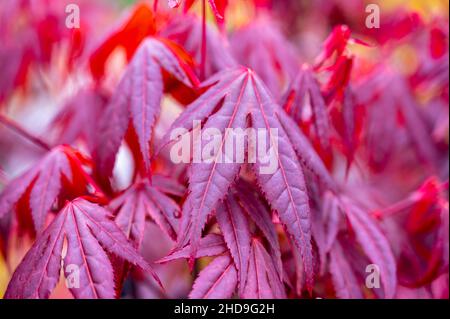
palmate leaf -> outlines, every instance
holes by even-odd
[[[285,38],[275,23],[266,16],[261,16],[233,33],[230,40],[232,53],[239,63],[253,69],[261,78],[276,98],[280,98],[280,94],[294,78],[297,73],[299,63],[295,49]]]
[[[380,229],[375,220],[365,211],[348,198],[344,196],[341,196],[340,201],[340,208],[342,212],[344,212],[355,234],[356,240],[361,247],[364,253],[372,263],[378,266],[380,271],[380,277],[384,290],[384,296],[386,299],[390,299],[394,297],[397,284],[397,270],[396,261],[391,248],[389,241]]]
[[[397,130],[400,124],[404,127],[417,158],[424,163],[427,168],[432,172],[436,170],[437,163],[439,163],[438,149],[432,137],[431,130],[428,126],[428,124],[421,112],[421,108],[412,92],[406,79],[400,75],[384,70],[380,68],[379,72],[373,72],[370,77],[360,84],[357,89],[360,102],[369,105],[367,113],[366,137],[370,163],[375,169],[380,170],[385,167],[394,153],[392,150],[398,148],[401,130]],[[385,116],[395,111],[402,118],[399,122],[395,116]]]
[[[189,295],[189,298],[200,299],[213,299],[230,298],[235,291],[238,284],[238,274],[233,259],[230,255],[222,235],[212,234],[208,234],[200,240],[199,247],[196,253],[196,258],[217,256],[209,265],[202,270],[197,278]],[[164,263],[179,259],[189,259],[191,252],[190,244],[182,249],[176,249],[167,256],[157,262]]]
[[[152,176],[152,182],[147,180],[139,181],[134,184],[122,194],[113,200],[109,205],[110,209],[116,213],[115,221],[125,234],[128,239],[134,244],[136,248],[139,248],[144,234],[145,222],[148,216],[171,238],[176,241],[178,229],[178,220],[177,216],[181,214],[178,204],[171,198],[165,194],[164,187],[169,179],[158,175]],[[181,186],[173,182],[174,189]]]
[[[245,289],[249,275],[249,267],[252,256],[252,237],[255,238],[261,234],[265,237],[269,245],[270,261],[264,261],[264,263],[270,262],[271,271],[270,276],[277,276],[272,281],[277,282],[281,282],[283,277],[281,253],[275,228],[267,209],[260,199],[252,192],[252,185],[240,179],[237,184],[231,189],[224,201],[219,204],[216,210],[216,219],[222,235],[211,233],[200,239],[199,243],[199,247],[196,253],[196,258],[205,257],[218,256],[226,253],[230,256],[235,267],[228,269],[229,271],[237,274],[236,286],[240,297],[245,295]],[[184,246],[186,247],[176,249],[158,262],[163,263],[178,259],[189,259],[191,252],[191,245]],[[204,279],[206,283],[199,277],[196,281],[196,285],[201,286],[208,286],[209,279]],[[250,224],[251,220],[256,224],[256,228]],[[277,291],[267,292],[268,293],[277,295]],[[226,267],[225,263],[219,263],[224,267]],[[207,268],[219,267],[216,265]],[[262,256],[258,254],[258,259]]]
[[[202,59],[202,21],[195,15],[186,14],[181,17],[174,19],[161,31],[161,35],[175,42],[180,45],[199,63]],[[206,53],[204,69],[204,76],[207,78],[224,69],[235,66],[237,64],[231,53],[229,46],[224,36],[214,29],[211,25],[206,24]]]
[[[64,191],[68,197],[80,195],[89,183],[83,170],[82,163],[83,159],[79,153],[73,149],[67,146],[58,146],[52,150],[36,165],[15,179],[8,183],[0,196],[0,218],[13,209],[15,204],[22,199],[26,201],[31,212],[35,230],[40,232],[45,225],[45,221],[48,213],[58,197],[63,191],[63,183],[68,181],[69,185],[64,186]],[[26,212],[17,212],[24,214]]]
[[[66,204],[49,226],[36,241],[24,258],[14,273],[4,298],[48,298],[58,281],[62,257],[64,261],[64,269],[66,278],[70,277],[71,272],[76,268],[79,272],[79,283],[69,288],[75,298],[116,298],[116,293],[114,285],[113,270],[111,263],[105,251],[131,263],[151,273],[158,282],[160,281],[152,269],[133,247],[119,228],[110,218],[109,212],[103,208],[82,198],[78,198]],[[67,251],[64,259],[62,255],[63,245],[65,238],[67,242]]]
[[[351,263],[343,248],[359,246],[361,250],[355,250],[355,254],[359,257],[365,256],[379,269],[380,278],[384,291],[384,298],[394,298],[397,283],[396,262],[390,243],[378,224],[368,211],[363,210],[357,203],[345,195],[341,194],[337,196],[331,192],[326,192],[323,197],[323,204],[320,211],[316,213],[313,222],[313,236],[318,246],[321,262],[321,274],[325,271],[328,255],[328,269],[332,276],[338,298],[361,298],[363,282],[356,282],[356,273],[362,273],[366,271]],[[350,237],[355,241],[351,246],[342,244],[343,240],[339,234],[345,229],[344,224],[348,224],[347,232],[355,235]],[[343,223],[344,219],[348,223]]]
[[[136,51],[121,80],[105,112],[100,120],[95,155],[98,165],[99,172],[104,176],[110,176],[115,162],[115,158],[130,122],[136,133],[145,168],[148,170],[150,166],[150,142],[153,128],[160,111],[160,106],[164,88],[163,74],[161,70],[164,70],[189,87],[196,81],[180,53],[181,49],[168,40],[160,38],[147,38],[141,44]]]
[[[205,85],[215,84],[186,109],[174,123],[171,129],[178,128],[193,129],[194,119],[205,122],[204,128],[217,128],[222,134],[222,140],[210,163],[192,163],[189,181],[189,194],[183,207],[183,215],[179,241],[179,246],[182,247],[190,242],[192,250],[191,263],[197,249],[200,238],[208,217],[222,200],[226,197],[228,190],[238,175],[242,164],[238,163],[223,163],[218,161],[219,156],[225,156],[224,141],[227,137],[226,128],[246,128],[263,129],[266,133],[265,137],[273,151],[277,167],[273,174],[264,174],[262,159],[257,159],[253,167],[260,187],[273,210],[277,212],[288,234],[293,237],[295,243],[301,251],[309,290],[312,286],[313,274],[308,196],[301,165],[298,161],[295,152],[279,119],[279,114],[284,112],[273,100],[265,87],[252,70],[241,67],[225,71],[211,78]],[[275,144],[272,129],[278,129],[278,148]],[[163,140],[163,146],[171,140],[168,134]],[[224,104],[214,112],[222,100]]]

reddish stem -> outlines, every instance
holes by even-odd
[[[14,132],[26,139],[35,145],[47,151],[51,150],[51,147],[45,142],[41,139],[33,135],[20,126],[20,125],[12,120],[1,114],[0,115],[0,123],[1,123],[9,129]]]
[[[200,75],[203,80],[205,75],[206,54],[206,43],[207,39],[206,30],[206,0],[202,0],[202,37],[201,56]]]

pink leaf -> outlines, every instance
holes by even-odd
[[[64,266],[66,278],[70,278],[72,267],[76,266],[79,271],[79,286],[75,285],[69,289],[76,298],[116,298],[113,269],[109,258],[106,252],[111,253],[135,265],[152,274],[157,282],[161,285],[158,278],[151,268],[128,241],[120,229],[110,218],[108,211],[82,198],[78,198],[68,204],[62,209],[49,226],[36,241],[14,273],[9,285],[5,297],[10,298],[48,298],[59,279],[59,274],[62,258],[61,254],[64,238],[68,240],[67,253],[64,259]]]
[[[55,218],[51,225],[41,234],[15,271],[10,281],[5,295],[5,299],[25,299],[48,298],[59,280],[60,276],[61,261],[64,238],[64,226],[66,215],[62,214]]]
[[[376,223],[370,216],[370,215],[352,203],[347,198],[343,198],[343,209],[356,235],[356,237],[364,252],[373,264],[377,265],[380,270],[380,277],[384,288],[385,298],[389,299],[394,297],[397,284],[396,267],[396,262],[389,243],[386,237],[381,231]]]
[[[58,146],[46,155],[37,165],[9,183],[3,192],[0,196],[0,217],[12,210],[14,205],[23,197],[28,187],[31,187],[29,202],[35,227],[38,232],[42,230],[45,225],[47,215],[61,191],[61,180],[64,176],[69,182],[74,182],[75,177],[79,180],[86,182],[82,174],[82,169],[76,151],[66,146]],[[78,188],[84,185],[76,185]]]
[[[242,298],[257,299],[286,298],[283,285],[270,257],[265,249],[258,240],[254,239],[252,243],[252,254],[249,266],[249,274]]]
[[[210,79],[208,83],[215,84],[205,94],[187,108],[173,124],[172,128],[184,128],[192,131],[194,119],[205,122],[204,128],[217,128],[222,135],[218,150],[215,151],[210,163],[194,163],[191,168],[189,183],[189,194],[183,207],[183,218],[179,241],[181,247],[190,242],[193,257],[198,246],[198,241],[209,216],[225,196],[238,174],[242,165],[234,157],[230,164],[218,159],[226,157],[224,143],[228,137],[229,128],[251,128],[265,132],[266,143],[272,151],[270,155],[276,164],[273,172],[265,173],[262,166],[267,164],[258,159],[253,167],[259,184],[272,208],[277,211],[289,235],[293,237],[302,254],[308,281],[308,287],[312,288],[313,277],[312,256],[308,197],[302,169],[293,148],[276,114],[284,112],[273,100],[265,87],[251,69],[238,68],[225,71]],[[171,140],[167,135],[163,140],[163,146]],[[272,134],[275,130],[279,133],[277,137]],[[280,143],[274,145],[276,137]],[[245,150],[248,154],[248,142]],[[218,104],[223,99],[223,105]],[[250,114],[251,121],[247,120]]]
[[[226,200],[217,208],[216,217],[226,243],[229,249],[237,270],[239,279],[239,289],[241,292],[245,284],[247,276],[251,241],[251,236],[248,222],[242,209],[231,194],[229,194]]]
[[[345,254],[339,242],[335,242],[330,252],[330,262],[329,266],[332,277],[335,290],[338,297],[342,299],[362,299],[363,295],[362,296],[360,285],[350,265],[346,259]]]
[[[193,286],[192,290],[189,295],[189,298],[194,299],[223,299],[230,298],[236,289],[237,281],[237,273],[234,265],[229,255],[222,255],[215,259],[204,269],[200,273]]]

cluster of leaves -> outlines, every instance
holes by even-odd
[[[67,266],[78,266],[81,285],[68,288],[75,298],[117,298],[124,294],[140,297],[125,284],[150,286],[162,296],[180,296],[176,287],[166,285],[165,274],[186,281],[183,271],[175,272],[169,267],[176,260],[183,260],[195,275],[189,298],[287,298],[316,297],[361,298],[448,297],[448,136],[448,17],[426,22],[416,15],[387,16],[378,32],[355,28],[367,41],[358,40],[348,25],[336,24],[310,64],[300,49],[284,34],[275,17],[280,9],[271,1],[248,1],[257,15],[245,25],[228,32],[224,15],[237,1],[201,0],[202,18],[190,12],[197,2],[186,0],[137,4],[108,34],[91,46],[83,46],[80,39],[88,38],[89,28],[83,26],[75,39],[73,34],[48,24],[49,15],[36,15],[37,27],[31,22],[25,33],[37,32],[24,48],[10,38],[12,30],[2,28],[0,35],[13,45],[0,51],[0,64],[8,70],[0,83],[0,107],[5,113],[15,91],[25,88],[30,67],[45,71],[60,43],[70,42],[66,77],[82,72],[88,78],[74,95],[61,106],[46,130],[47,142],[35,136],[1,113],[0,123],[36,145],[44,152],[40,160],[10,182],[1,169],[0,182],[5,185],[0,197],[0,249],[7,262],[14,247],[13,238],[31,237],[33,243],[12,275],[5,298],[49,298],[60,280],[61,268],[67,279],[71,274]],[[224,163],[219,161],[174,165],[166,154],[173,129],[195,130],[194,121],[201,121],[202,127],[219,129],[223,136],[216,156],[225,156],[224,145],[228,129],[265,129],[268,146],[276,146],[270,129],[277,129],[276,170],[273,174],[261,174],[262,162]],[[417,68],[408,75],[389,64],[403,44],[416,52]],[[121,149],[128,149],[132,160],[127,169],[131,182],[121,188],[118,170]],[[148,256],[146,232],[155,241],[171,241],[171,251],[153,250],[153,268],[142,256]],[[31,15],[36,8],[28,0],[11,7],[10,22],[17,15]],[[377,265],[382,287],[365,286],[368,264]],[[126,62],[119,78],[109,65],[123,51]],[[163,106],[169,102],[183,108],[179,117]],[[352,52],[359,50],[381,56],[374,60]],[[64,20],[63,11],[50,19],[57,26]],[[215,23],[207,23],[207,3],[215,17]],[[167,112],[171,123],[164,128],[162,118]],[[427,91],[426,98],[419,99],[419,93]],[[3,159],[7,147],[0,144]],[[174,9],[183,4],[184,12]]]

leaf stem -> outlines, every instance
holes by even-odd
[[[202,0],[202,37],[201,54],[201,58],[200,75],[203,80],[205,75],[206,54],[206,43],[207,39],[206,28],[206,0]]]

